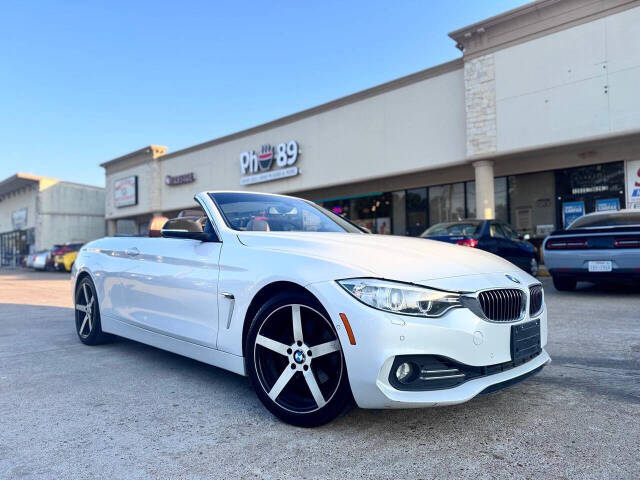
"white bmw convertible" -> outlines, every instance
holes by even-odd
[[[540,371],[551,359],[543,348],[547,341],[547,319],[542,287],[535,278],[497,256],[475,249],[429,240],[367,234],[356,226],[310,202],[287,196],[241,192],[203,192],[194,197],[200,208],[165,222],[160,238],[116,237],[99,239],[82,247],[72,271],[76,331],[83,344],[94,345],[115,334],[202,361],[249,377],[261,402],[277,417],[296,426],[316,426],[329,422],[354,403],[363,408],[400,408],[450,405],[467,401],[478,394],[496,391]]]

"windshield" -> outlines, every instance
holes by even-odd
[[[224,192],[209,194],[218,207],[228,226],[234,230],[247,231],[337,232],[362,233],[364,232],[344,219],[320,207],[301,199],[265,194],[241,193]]]
[[[432,226],[422,233],[420,237],[433,236],[460,236],[458,235],[472,236],[477,233],[481,222],[470,222],[456,222],[440,223]]]
[[[617,212],[604,213],[600,214],[584,216],[577,219],[570,225],[568,229],[587,228],[612,227],[619,226],[631,226],[640,225],[640,211],[636,212],[629,212],[619,211]]]

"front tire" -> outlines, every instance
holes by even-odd
[[[312,296],[293,292],[284,292],[266,302],[254,317],[249,329],[245,345],[245,355],[248,374],[258,397],[268,410],[284,422],[301,427],[314,427],[328,423],[346,410],[353,402],[341,346],[336,332],[323,307]]]
[[[86,276],[77,283],[75,295],[75,318],[76,332],[81,342],[87,345],[95,345],[103,343],[108,339],[107,335],[102,332],[98,300],[95,287],[90,277]]]
[[[576,287],[577,281],[571,277],[559,276],[555,275],[557,276],[552,276],[553,283],[556,290],[561,291],[573,291]]]

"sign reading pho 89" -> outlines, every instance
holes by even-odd
[[[294,166],[300,153],[297,142],[292,140],[287,143],[280,143],[275,147],[268,144],[262,145],[259,154],[252,150],[240,153],[239,159],[242,176],[240,181],[241,185],[246,185],[265,182],[295,176],[299,174],[298,166]]]

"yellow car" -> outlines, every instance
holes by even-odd
[[[77,256],[79,250],[82,244],[68,244],[61,247],[54,252],[54,268],[59,271],[65,271],[70,272],[73,264]]]

